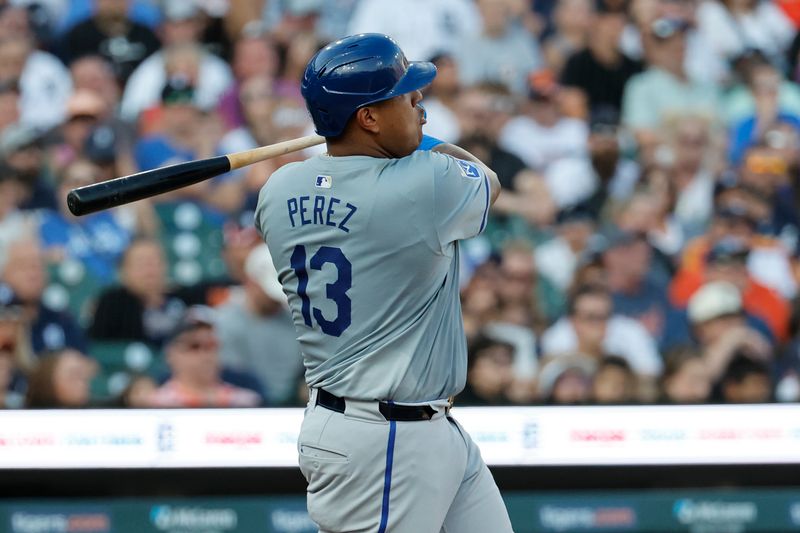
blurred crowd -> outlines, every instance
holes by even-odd
[[[300,76],[309,58],[325,43],[355,32],[382,32],[396,38],[411,60],[433,60],[439,74],[425,93],[428,134],[463,146],[495,168],[504,187],[482,235],[460,244],[462,306],[469,347],[468,378],[458,405],[484,405],[798,402],[800,398],[800,103],[800,8],[787,0],[0,0],[0,407],[230,407],[303,405],[306,397],[302,361],[292,321],[268,251],[253,228],[252,214],[261,185],[278,166],[316,153],[317,148],[265,161],[159,197],[79,218],[69,214],[65,200],[70,189],[170,164],[244,150],[313,132],[299,89]]]

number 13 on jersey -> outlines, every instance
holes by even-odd
[[[346,293],[352,286],[352,266],[340,248],[323,246],[310,258],[309,267],[313,270],[321,271],[324,264],[331,263],[336,267],[337,277],[335,281],[326,285],[326,298],[335,302],[337,309],[337,316],[331,320],[324,317],[322,311],[316,307],[312,307],[307,291],[309,280],[309,275],[306,265],[307,254],[305,246],[296,244],[290,260],[298,280],[297,292],[301,299],[301,311],[305,324],[309,327],[313,327],[312,314],[323,333],[332,336],[338,337],[351,325],[351,300]]]

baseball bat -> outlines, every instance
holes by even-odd
[[[118,206],[188,186],[254,163],[300,150],[323,143],[325,139],[318,135],[310,135],[253,149],[200,160],[191,161],[154,169],[74,189],[69,192],[67,199],[68,208],[74,215],[79,216]]]

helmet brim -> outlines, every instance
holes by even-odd
[[[437,73],[437,67],[431,62],[418,61],[416,62],[410,62],[406,72],[390,92],[386,94],[383,99],[387,99],[400,95],[424,88],[432,82]]]

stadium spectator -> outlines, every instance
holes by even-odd
[[[772,380],[769,367],[764,361],[757,357],[753,358],[745,351],[736,354],[729,362],[720,380],[720,399],[725,403],[767,403],[773,400],[772,386]]]
[[[42,299],[48,282],[44,253],[39,242],[34,235],[22,234],[14,241],[8,244],[0,257],[0,282],[6,288],[0,289],[11,291],[23,307],[23,316],[30,328],[30,341],[33,352],[37,354],[43,352],[71,348],[85,353],[87,344],[84,332],[66,310],[55,310]]]
[[[615,204],[629,197],[640,178],[640,167],[635,161],[623,156],[622,149],[624,133],[619,123],[619,113],[610,107],[599,107],[591,112],[589,116],[590,131],[588,141],[588,147],[591,170],[598,185],[592,195],[583,203],[595,219],[599,219],[614,208]]]
[[[557,0],[554,8],[552,17],[553,31],[543,39],[543,54],[547,67],[555,72],[561,72],[568,58],[575,53],[585,48],[588,41],[592,22],[593,6],[591,0]]]
[[[762,282],[753,275],[751,264],[762,270],[770,268],[769,272],[774,275],[775,269],[768,266],[775,255],[762,254],[763,260],[759,263],[758,249],[748,245],[746,240],[734,237],[725,237],[716,242],[706,253],[701,266],[702,270],[693,270],[690,263],[692,248],[687,249],[687,255],[682,268],[673,279],[670,288],[670,297],[675,305],[682,307],[704,282],[715,281],[725,281],[734,284],[741,293],[746,311],[766,323],[769,328],[768,334],[781,342],[786,340],[788,320],[790,311],[788,305],[779,293]],[[734,212],[733,216],[742,216]]]
[[[347,29],[347,35],[370,32],[384,33],[397,40],[409,60],[425,60],[441,52],[454,52],[463,39],[478,36],[481,25],[480,13],[474,3],[468,0],[442,0],[438,2],[431,2],[424,0],[396,0],[389,3],[379,0],[360,0],[354,10]],[[409,17],[408,13],[413,13],[414,17]]]
[[[698,344],[709,373],[714,382],[720,379],[730,362],[740,350],[746,350],[750,356],[764,362],[771,362],[774,358],[774,351],[768,339],[756,329],[748,325],[747,318],[743,310],[740,292],[735,285],[724,281],[717,281],[706,284],[692,296],[687,310],[694,336]]]
[[[74,91],[91,91],[102,99],[107,109],[116,112],[120,103],[121,93],[121,87],[115,77],[112,65],[103,56],[96,55],[86,55],[74,61],[69,65]]]
[[[0,84],[12,84],[19,89],[19,120],[24,125],[42,131],[57,125],[61,122],[64,116],[66,104],[72,88],[69,72],[57,58],[47,52],[37,49],[30,35],[0,35]]]
[[[153,406],[160,407],[254,407],[262,404],[259,395],[251,390],[240,388],[225,382],[222,378],[219,354],[219,343],[215,330],[215,323],[211,309],[198,306],[193,306],[187,310],[173,330],[166,345],[166,359],[171,372],[169,380],[157,389],[151,399]]]
[[[25,232],[28,227],[33,225],[32,217],[19,210],[23,195],[23,188],[16,176],[15,172],[0,162],[0,250],[4,249],[7,243],[16,239]]]
[[[540,329],[553,321],[562,312],[563,306],[562,296],[556,287],[539,273],[536,269],[532,247],[526,243],[517,241],[506,243],[501,252],[500,275],[497,288],[503,313],[512,314],[526,318],[521,324],[536,330]]]
[[[99,340],[115,340],[138,341],[161,345],[183,315],[186,305],[168,288],[166,274],[166,263],[161,246],[157,241],[145,238],[137,238],[132,241],[123,254],[120,262],[119,275],[120,285],[105,289],[99,296],[96,310],[88,332],[91,338]]]
[[[613,301],[608,289],[596,286],[583,286],[576,289],[569,298],[568,303],[567,316],[561,318],[542,335],[541,348],[544,356],[555,358],[576,352],[591,359],[598,360],[608,353],[615,354],[625,358],[637,375],[645,379],[656,378],[662,371],[662,361],[653,338],[641,324],[633,319],[613,313]]]
[[[17,123],[6,128],[0,136],[0,156],[12,172],[16,181],[20,185],[19,190],[18,204],[19,208],[29,210],[43,208],[56,209],[55,194],[53,190],[50,169],[44,157],[43,144],[40,132],[33,128],[22,123]]]
[[[524,114],[514,117],[503,126],[499,136],[499,146],[520,158],[529,168],[541,172],[545,177],[551,195],[560,208],[576,204],[591,196],[597,186],[587,155],[588,127],[584,121],[564,116],[560,111],[557,99],[559,88],[551,72],[541,71],[531,75],[529,95],[524,105]]]
[[[99,53],[113,65],[117,79],[124,84],[133,71],[147,57],[160,48],[160,42],[154,33],[147,27],[127,17],[129,0],[97,0],[91,17],[77,24],[65,33],[58,48],[63,60],[68,64],[82,56]]]
[[[470,343],[468,358],[467,380],[464,390],[457,396],[456,401],[459,405],[472,406],[492,406],[511,405],[515,403],[509,394],[514,382],[513,364],[514,354],[514,347],[507,343],[484,336],[479,336]]]
[[[457,142],[461,136],[461,131],[457,107],[459,94],[462,94],[462,86],[459,80],[459,69],[454,57],[446,54],[438,54],[431,58],[431,62],[437,67],[437,75],[429,86],[424,90],[424,107],[426,111],[427,129],[427,134],[447,142]]]
[[[53,172],[57,174],[62,171],[64,167],[79,157],[83,151],[89,137],[93,130],[103,119],[107,117],[110,111],[105,102],[100,96],[90,90],[78,90],[73,93],[67,104],[67,112],[65,121],[58,130],[62,141],[50,147],[49,152]]]
[[[125,388],[120,395],[119,402],[121,407],[130,408],[149,408],[156,407],[155,402],[155,395],[158,388],[158,384],[151,376],[144,374],[133,375]]]
[[[286,297],[282,289],[268,249],[265,244],[261,244],[251,250],[244,264],[245,274],[242,293],[234,293],[228,302],[218,309],[216,325],[221,346],[220,355],[222,363],[227,367],[255,375],[265,386],[268,404],[274,406],[285,405],[294,399],[294,379],[303,369],[302,361],[292,318],[286,304]]]
[[[163,2],[164,18],[159,30],[163,48],[153,53],[132,72],[125,85],[120,112],[123,119],[133,122],[145,110],[159,103],[162,89],[171,75],[175,77],[175,72],[170,72],[168,62],[177,60],[170,57],[176,55],[178,50],[185,48],[191,49],[196,56],[196,73],[190,77],[195,89],[193,97],[197,107],[205,111],[209,111],[215,108],[221,97],[233,82],[233,75],[227,62],[202,48],[200,42],[204,28],[201,18],[200,8],[191,0],[177,2]]]
[[[630,404],[637,403],[640,399],[638,387],[638,381],[635,374],[626,360],[620,357],[608,355],[602,358],[599,362],[592,381],[591,402],[599,404]]]
[[[606,274],[606,282],[612,296],[614,313],[634,319],[639,322],[661,347],[689,342],[689,333],[683,318],[670,303],[665,292],[665,283],[655,275],[652,265],[653,261],[652,250],[643,234],[625,231],[612,226],[603,236],[605,243],[602,259]]]
[[[660,381],[660,402],[671,404],[698,404],[708,402],[711,396],[713,383],[707,364],[700,352],[690,348],[681,348],[668,353],[665,359],[664,372]]]
[[[483,31],[477,36],[471,35],[460,42],[454,54],[458,64],[458,70],[462,84],[471,85],[486,81],[499,82],[505,85],[515,94],[524,94],[527,89],[527,78],[529,74],[543,66],[536,39],[512,19],[513,14],[511,2],[507,0],[478,0],[476,4],[482,19]]]
[[[0,408],[18,408],[23,406],[24,394],[27,385],[25,375],[36,363],[30,345],[30,336],[27,324],[23,315],[23,307],[11,291],[0,288]]]
[[[97,370],[97,363],[79,351],[72,349],[65,349],[43,355],[28,377],[28,386],[25,399],[25,406],[29,408],[42,409],[67,408],[83,408],[91,406],[90,383]]]
[[[585,404],[591,401],[593,375],[596,369],[596,363],[580,354],[565,354],[565,356],[554,358],[544,363],[538,376],[537,394],[541,401],[547,404],[556,405],[576,405]]]
[[[160,121],[160,130],[140,138],[134,146],[134,156],[139,170],[147,170],[170,164],[216,156],[215,149],[222,135],[221,124],[215,116],[205,116],[195,104],[195,89],[188,78],[178,77],[169,80],[162,90],[162,103]],[[232,211],[239,207],[240,196],[236,190],[231,191],[224,187],[218,188],[215,183],[205,181],[158,197],[158,201],[182,199],[194,200],[225,211]]]
[[[780,7],[775,2],[763,2],[756,0],[710,0],[698,4],[697,15],[698,27],[712,47],[715,53],[725,60],[730,61],[750,50],[758,50],[778,65],[783,66],[785,58],[785,53],[795,35],[796,29]]]
[[[277,78],[279,67],[279,57],[277,48],[270,38],[262,32],[252,34],[243,34],[235,41],[231,63],[232,72],[234,80],[231,85],[219,99],[217,110],[224,123],[226,130],[233,130],[245,124],[244,107],[246,101],[241,95],[241,85],[254,76],[265,76],[272,79]]]
[[[78,218],[69,212],[67,205],[67,195],[71,189],[88,185],[101,181],[99,167],[84,159],[78,159],[69,164],[63,171],[58,184],[58,211],[43,211],[39,217],[39,236],[43,247],[51,262],[57,263],[68,258],[79,260],[86,269],[88,274],[102,284],[109,284],[116,280],[119,259],[131,241],[132,235],[121,226],[111,211],[103,211]]]
[[[581,258],[585,253],[595,229],[595,219],[590,211],[584,206],[579,205],[559,211],[556,218],[555,237],[536,247],[534,254],[537,270],[563,293],[567,292],[572,283],[575,271]]]
[[[669,117],[676,114],[695,114],[713,118],[717,110],[718,100],[718,90],[714,85],[695,81],[688,77],[684,64],[688,25],[684,20],[672,18],[660,18],[652,22],[643,38],[648,44],[645,48],[648,52],[648,68],[643,72],[632,77],[626,86],[623,96],[623,124],[632,129],[647,158],[658,143],[662,140],[659,131]]]
[[[693,237],[702,232],[709,222],[713,208],[713,196],[715,181],[714,163],[718,163],[714,156],[709,122],[700,117],[692,115],[687,116],[683,115],[667,122],[667,144],[671,171],[669,175],[676,194],[674,210],[675,219],[679,222],[684,234]]]
[[[605,0],[596,0],[591,23],[591,38],[587,40],[586,47],[574,53],[568,58],[559,80],[564,87],[563,99],[579,99],[578,104],[572,104],[586,110],[585,117],[601,109],[608,109],[620,114],[624,89],[629,79],[642,70],[642,63],[628,57],[619,49],[619,43],[626,21],[627,2],[616,2]]]

